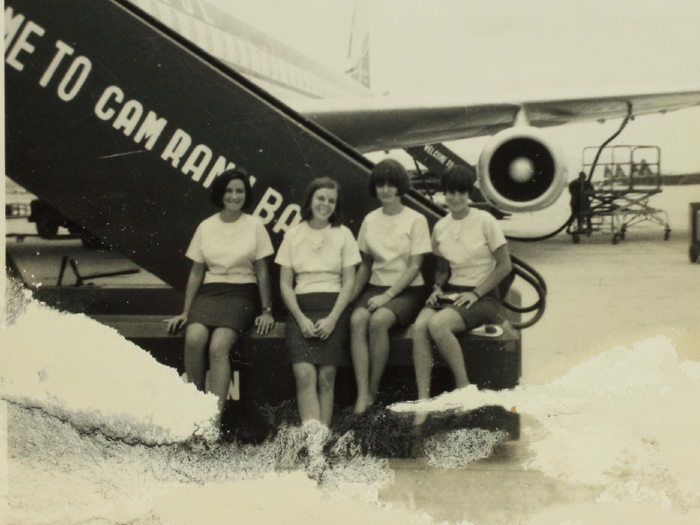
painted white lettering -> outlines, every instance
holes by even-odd
[[[72,55],[75,50],[60,40],[56,42],[57,52],[49,66],[40,80],[39,84],[43,87],[47,87],[50,81],[64,57],[67,55]]]
[[[43,37],[45,30],[40,26],[29,20],[8,55],[6,61],[10,65],[19,71],[24,70],[24,65],[18,61],[18,56],[21,51],[25,51],[31,54],[35,51],[35,46],[29,43],[28,39],[33,33]]]
[[[236,164],[232,162],[227,162],[226,158],[222,156],[219,157],[209,172],[203,184],[204,188],[208,188],[218,175],[230,169],[234,169],[236,166]]]
[[[281,207],[283,200],[282,194],[270,187],[267,190],[258,204],[258,205],[253,213],[253,215],[261,218],[264,224],[268,224],[273,220],[275,212]]]
[[[190,136],[181,129],[177,129],[171,138],[160,158],[166,161],[170,160],[173,167],[177,168],[182,157],[190,146],[192,141]]]
[[[25,19],[24,15],[18,14],[15,16],[11,7],[6,7],[4,16],[5,24],[4,22],[5,34],[5,53],[8,50],[18,31]]]
[[[143,108],[142,104],[135,100],[130,100],[125,103],[114,122],[113,127],[118,130],[123,128],[124,135],[129,137],[135,128],[143,114]]]
[[[134,142],[139,143],[145,138],[147,137],[148,139],[145,145],[146,149],[151,151],[160,136],[167,123],[167,120],[163,118],[158,118],[156,114],[150,110],[148,114],[134,137]]]
[[[198,181],[202,178],[204,171],[211,160],[212,156],[212,152],[210,148],[202,144],[200,144],[193,149],[183,167],[181,171],[186,175],[192,173],[191,180]]]
[[[104,90],[104,91],[97,103],[95,107],[95,114],[102,120],[106,121],[112,118],[115,114],[115,110],[110,108],[105,110],[105,106],[111,97],[113,97],[117,103],[121,103],[124,98],[124,93],[118,86],[110,86]]]
[[[70,101],[76,96],[84,84],[91,70],[92,65],[89,59],[83,56],[79,56],[74,61],[58,87],[57,91],[60,98],[65,101]],[[79,76],[69,91],[68,87],[76,74],[80,69]]]
[[[301,207],[297,204],[290,204],[285,209],[278,220],[273,229],[274,234],[281,231],[286,232],[290,228],[301,222]]]

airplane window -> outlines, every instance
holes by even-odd
[[[265,53],[265,56],[267,60],[270,73],[271,77],[276,78],[278,78],[278,74],[277,65],[275,58],[270,55],[269,53]]]
[[[146,9],[150,14],[156,18],[160,19],[161,18],[158,4],[154,1],[152,0],[150,3],[150,9]]]
[[[241,56],[242,54],[242,65],[250,68],[252,63],[251,56],[251,51],[249,45],[245,42],[240,42],[242,51]]]
[[[170,15],[170,20],[171,22],[170,27],[179,33],[183,32],[182,31],[180,23],[178,16],[177,11],[171,8],[169,9]]]
[[[216,30],[215,48],[215,52],[218,57],[223,59],[227,57],[227,51],[226,40],[223,32],[219,30]]]
[[[200,31],[200,36],[202,32],[204,37],[199,40],[203,43],[203,47],[207,52],[212,53],[213,51],[213,38],[209,26],[200,22],[198,24]]]
[[[229,34],[225,34],[227,53],[227,59],[231,62],[235,64],[241,64],[240,51],[236,39]]]
[[[185,20],[186,20],[185,25],[185,32],[184,36],[194,43],[198,45],[198,35],[197,30],[194,19],[186,15]]]
[[[254,48],[253,51],[254,66],[253,69],[264,74],[264,75],[268,75],[268,71],[267,64],[262,53],[258,48]]]

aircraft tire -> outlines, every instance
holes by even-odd
[[[81,241],[83,246],[88,249],[109,249],[109,245],[103,242],[102,240],[88,232],[89,231],[84,230],[81,234]]]
[[[620,241],[620,234],[616,233],[615,233],[612,238],[612,243],[613,245],[617,245]]]
[[[572,241],[574,244],[578,244],[580,242],[580,238],[578,234],[572,234]]]
[[[59,226],[51,217],[43,216],[42,215],[36,223],[37,232],[41,238],[46,239],[51,239],[55,238],[58,232]]]
[[[700,249],[699,247],[695,245],[691,245],[689,251],[690,262],[693,263],[697,263],[700,258]]]

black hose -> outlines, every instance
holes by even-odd
[[[587,182],[591,183],[590,182],[596,166],[604,148],[614,139],[619,135],[626,126],[632,116],[633,104],[629,101],[627,101],[628,112],[619,129],[600,146],[597,153],[587,178]]]
[[[504,300],[502,305],[507,309],[516,313],[525,313],[536,312],[534,316],[526,321],[514,322],[512,323],[515,328],[522,329],[532,326],[541,318],[545,311],[547,290],[545,281],[539,273],[526,263],[517,257],[511,255],[511,259],[513,266],[513,274],[521,278],[533,287],[538,295],[538,300],[530,306],[518,306]]]
[[[601,145],[594,160],[587,178],[587,182],[591,181],[593,173],[603,149],[613,140],[619,135],[626,126],[632,116],[633,104],[629,101],[626,102],[628,110],[627,114],[618,130]],[[547,234],[536,237],[528,237],[506,236],[506,240],[511,240],[519,242],[537,242],[549,239],[557,235],[572,223],[576,215],[572,213],[565,223],[555,230]]]

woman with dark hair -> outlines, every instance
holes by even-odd
[[[307,189],[305,202],[301,212],[303,221],[286,232],[275,261],[281,266],[280,281],[281,295],[289,313],[286,329],[286,343],[296,382],[298,406],[302,423],[314,418],[329,427],[333,413],[334,387],[337,367],[349,364],[347,345],[349,322],[348,306],[352,292],[355,276],[355,267],[361,260],[355,239],[349,229],[342,225],[342,212],[338,183],[332,179],[323,177],[313,180]]]
[[[271,287],[266,258],[274,252],[268,233],[260,219],[243,212],[252,204],[253,199],[248,176],[236,170],[228,170],[217,177],[211,186],[211,201],[222,210],[200,223],[185,254],[193,262],[186,288],[183,312],[178,316],[168,320],[168,331],[174,333],[186,324],[185,341],[185,370],[188,382],[194,383],[199,390],[204,391],[207,368],[206,356],[208,351],[209,376],[206,390],[218,397],[218,424],[221,418],[231,379],[229,354],[232,347],[254,322],[259,334],[265,334],[274,326],[274,320],[271,314]]]
[[[436,271],[433,290],[414,325],[413,334],[413,354],[419,399],[429,399],[432,362],[431,338],[453,373],[457,388],[463,388],[469,384],[461,347],[456,335],[494,320],[499,315],[501,300],[496,286],[511,272],[511,262],[506,240],[495,218],[489,212],[470,208],[467,198],[474,186],[474,177],[466,168],[457,166],[447,169],[442,178],[442,187],[450,214],[438,221],[433,230],[432,237],[433,252],[437,257]],[[417,414],[415,423],[419,424],[424,419],[424,415]]]
[[[403,205],[401,198],[410,188],[408,174],[401,164],[392,159],[386,159],[376,165],[372,171],[369,183],[369,194],[381,202],[381,207],[369,213],[363,221],[358,238],[358,243],[362,256],[362,263],[358,271],[353,296],[357,298],[351,318],[351,346],[353,363],[358,392],[354,413],[362,413],[375,399],[390,352],[389,330],[394,326],[407,327],[412,323],[424,303],[424,282],[420,271],[424,255],[431,251],[429,227],[426,218],[419,213]]]

